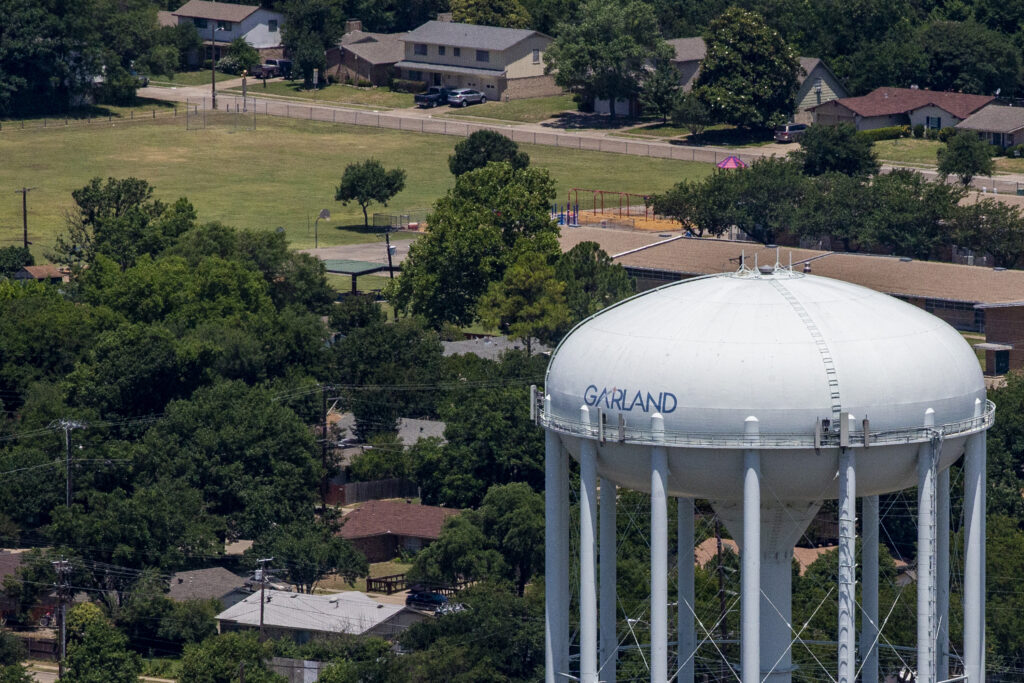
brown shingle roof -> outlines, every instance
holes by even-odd
[[[888,294],[987,304],[1024,300],[1024,270],[997,271],[991,268],[918,260],[904,261],[896,257],[820,251],[785,247],[781,249],[779,258],[784,265],[788,264],[791,256],[794,263],[810,259],[812,273],[861,285]],[[596,241],[623,266],[642,269],[662,270],[687,276],[735,271],[738,267],[740,257],[743,253],[751,266],[755,258],[762,264],[774,264],[777,251],[757,243],[707,239],[684,238],[667,241],[665,237],[643,233],[594,228],[577,228],[565,231],[560,239],[564,251],[585,240]],[[659,242],[659,244],[628,253],[622,253]]]
[[[345,516],[339,535],[349,539],[363,538],[387,534],[432,539],[438,538],[444,522],[448,517],[459,514],[460,510],[407,503],[403,501],[369,501]]]
[[[48,279],[62,279],[64,275],[57,266],[50,264],[33,266],[24,266],[21,270],[28,274],[33,279],[39,280]]]
[[[934,105],[961,119],[965,119],[971,114],[995,99],[991,96],[926,90],[910,88],[881,87],[861,97],[842,98],[832,101],[844,106],[860,116],[869,117],[904,114],[928,105]]]
[[[1024,108],[994,105],[989,105],[957,124],[956,128],[986,132],[1012,133],[1024,128]]]
[[[157,22],[160,27],[176,26],[178,22],[173,12],[164,10],[159,10],[157,14]]]
[[[257,5],[245,5],[217,2],[206,0],[190,0],[172,14],[178,16],[202,18],[217,21],[240,22],[261,8]]]
[[[403,39],[405,33],[393,34],[364,34],[362,39],[349,42],[341,41],[344,49],[370,64],[376,65],[383,64],[393,64],[404,59],[405,49]]]

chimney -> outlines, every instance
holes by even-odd
[[[345,33],[349,33],[355,31],[362,31],[363,29],[361,20],[347,20],[345,26]]]
[[[443,13],[438,13],[436,21],[441,22],[450,23],[453,21],[452,12],[441,12]]]

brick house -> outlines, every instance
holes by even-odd
[[[443,86],[451,88],[471,88],[481,91],[488,100],[504,100],[556,95],[562,92],[551,76],[544,73],[543,54],[552,41],[551,37],[536,31],[485,26],[438,21],[430,21],[404,35],[404,58],[395,65],[403,79],[423,82],[429,86]]]
[[[814,123],[825,125],[852,124],[860,131],[892,126],[921,124],[930,129],[939,129],[955,126],[994,100],[993,96],[924,90],[916,88],[901,88],[881,87],[864,96],[841,98],[810,107]]]
[[[283,53],[281,37],[282,14],[253,5],[232,4],[205,0],[191,0],[172,13],[178,24],[192,23],[196,28],[203,43],[203,59],[218,60],[226,54],[226,49],[234,39],[242,37],[265,58],[280,57]],[[199,55],[190,55],[191,64],[199,64]]]
[[[350,30],[343,35],[337,46],[330,48],[326,51],[327,73],[340,81],[348,79],[356,81],[365,80],[376,86],[387,85],[395,71],[395,65],[405,57],[404,33],[391,34],[367,32],[362,30],[361,22],[352,21]]]
[[[372,562],[386,561],[397,557],[400,549],[409,552],[417,552],[438,538],[445,520],[458,514],[461,510],[415,504],[404,501],[386,500],[376,500],[367,502],[346,515],[338,535],[349,540]]]
[[[1024,108],[1007,106],[988,105],[957,124],[958,129],[975,131],[984,140],[990,144],[997,145],[1004,148],[1015,145],[1024,144]]]

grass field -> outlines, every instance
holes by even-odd
[[[454,183],[446,162],[459,137],[424,134],[276,118],[259,119],[257,130],[233,129],[230,114],[210,118],[210,128],[186,131],[182,117],[130,122],[99,122],[56,129],[9,130],[0,131],[0,186],[12,191],[0,192],[0,247],[21,242],[21,197],[12,190],[24,186],[35,188],[28,197],[30,239],[38,256],[53,245],[56,235],[64,230],[64,213],[74,207],[70,192],[94,177],[140,177],[155,185],[157,197],[169,201],[185,195],[194,203],[201,221],[217,220],[235,226],[266,230],[284,227],[293,247],[312,247],[313,235],[307,228],[322,207],[331,209],[332,218],[319,224],[320,245],[374,241],[378,236],[362,231],[362,215],[357,205],[343,206],[334,200],[335,188],[346,165],[372,156],[388,165],[407,169],[406,189],[393,199],[387,210],[398,212],[428,207]],[[682,179],[705,176],[713,168],[705,164],[541,146],[523,145],[535,165],[550,169],[561,199],[570,187],[598,188],[639,193],[661,192]]]
[[[150,76],[150,84],[156,86],[190,86],[205,85],[210,83],[210,70],[197,70],[195,71],[178,72],[171,77],[160,75]],[[218,72],[217,71],[216,78],[217,82],[235,79],[239,76]]]
[[[903,138],[895,140],[883,140],[874,143],[874,151],[880,160],[923,166],[937,166],[937,152],[944,144],[940,142],[929,140]]]
[[[576,111],[576,106],[571,95],[561,95],[557,96],[514,100],[506,102],[498,101],[490,101],[480,105],[475,105],[461,109],[444,110],[443,115],[455,118],[468,117],[488,118],[505,121],[523,123],[535,123],[549,119],[559,113],[569,110]]]
[[[331,84],[318,90],[305,90],[301,80],[287,81],[277,80],[268,82],[265,89],[261,81],[253,79],[249,81],[248,94],[254,96],[277,96],[295,98],[304,100],[338,104],[355,104],[389,109],[396,108],[411,107],[414,103],[412,94],[392,91],[385,87],[362,88],[343,84]],[[228,92],[241,95],[241,88],[234,88]]]

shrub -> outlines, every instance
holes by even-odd
[[[875,142],[882,140],[898,139],[906,136],[909,131],[909,127],[903,126],[891,126],[864,131],[861,133]]]
[[[924,135],[924,125],[919,123],[913,126],[913,136],[916,138],[922,138]]]
[[[989,153],[990,157],[996,157],[1004,155],[1004,151],[1002,147],[998,145],[992,144],[989,147]]]
[[[1024,157],[1024,144],[1018,144],[1018,145],[1007,147],[1005,151],[1005,156],[1013,158],[1019,158]]]
[[[939,130],[935,129],[926,129],[926,135],[927,139],[932,140],[938,140],[939,136]]]
[[[953,127],[945,127],[938,131],[938,139],[942,142],[947,142],[950,137],[958,131]]]
[[[358,78],[355,85],[363,88],[372,87],[372,82],[366,79]]]
[[[391,81],[390,87],[393,91],[411,93],[421,93],[425,91],[427,86],[424,82],[396,78]]]

